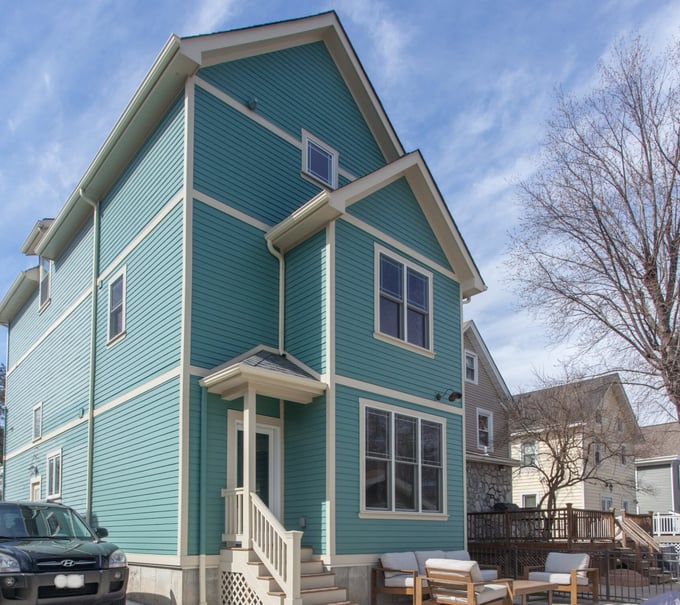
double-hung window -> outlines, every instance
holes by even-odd
[[[40,439],[42,436],[42,427],[43,407],[41,402],[33,407],[32,416],[32,438],[34,441]]]
[[[426,513],[442,513],[444,497],[444,423],[431,418],[420,417],[392,409],[364,406],[364,467],[363,480],[364,490],[362,507],[365,512]]]
[[[532,467],[536,466],[537,452],[536,442],[532,440],[527,440],[529,441],[524,441],[521,445],[521,463],[523,467]]]
[[[481,409],[477,409],[477,438],[478,448],[485,451],[493,449],[493,416],[491,412]]]
[[[51,281],[53,265],[52,261],[44,257],[40,257],[40,271],[39,302],[39,306],[41,309],[50,301],[51,295]]]
[[[476,354],[469,351],[465,351],[465,377],[466,381],[476,384],[478,383],[478,359]]]
[[[376,332],[427,350],[432,350],[432,275],[404,259],[377,247],[377,325]]]
[[[58,499],[61,494],[61,486],[62,470],[61,451],[57,451],[47,455],[47,499]]]
[[[125,331],[125,303],[126,287],[125,272],[123,271],[115,276],[109,283],[108,290],[108,340],[109,342],[123,335]]]

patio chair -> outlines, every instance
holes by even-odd
[[[426,564],[426,576],[430,599],[423,600],[423,604],[464,605],[512,605],[511,580],[484,581],[477,562],[451,559],[429,559]]]
[[[571,553],[549,552],[544,567],[538,566],[530,566],[524,567],[524,578],[528,580],[548,582],[558,585],[556,590],[570,593],[570,605],[577,605],[577,593],[582,592],[592,592],[592,601],[596,604],[599,600],[599,569],[590,567],[590,556],[586,553]]]

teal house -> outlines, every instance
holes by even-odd
[[[462,303],[486,288],[420,152],[404,150],[335,13],[328,14],[196,37],[171,37],[56,218],[38,221],[21,249],[31,259],[0,302],[0,323],[8,328],[6,461],[3,492],[8,500],[58,500],[76,508],[126,551],[131,568],[129,596],[145,604],[322,603],[368,603],[370,570],[382,552],[465,548],[464,420],[462,394]]]

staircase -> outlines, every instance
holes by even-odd
[[[284,605],[291,602],[267,568],[252,549],[233,548],[222,550],[220,569],[222,577],[221,605],[233,605],[237,603],[260,603],[264,605]],[[347,589],[335,586],[335,573],[325,571],[322,562],[314,558],[312,548],[302,547],[300,566],[300,605],[354,605],[348,600]],[[235,578],[242,575],[242,580]]]

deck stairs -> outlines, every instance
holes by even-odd
[[[285,605],[291,601],[286,598],[287,596],[253,550],[240,548],[231,548],[222,550],[222,570],[227,569],[232,573],[242,574],[244,580],[252,594],[248,598],[242,594],[242,602],[258,602],[251,598],[256,597],[262,605]],[[312,549],[308,547],[301,547],[300,574],[300,605],[355,605],[348,600],[347,588],[337,587],[335,581],[335,574],[325,570],[322,561],[315,557]],[[232,599],[223,599],[221,603],[228,603]]]

